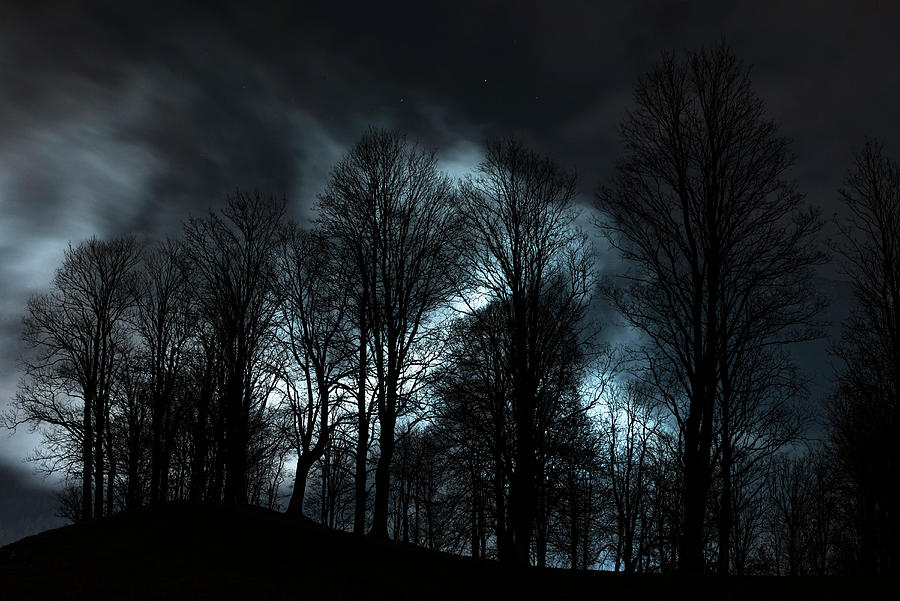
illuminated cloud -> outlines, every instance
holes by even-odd
[[[333,164],[370,124],[399,127],[424,144],[437,147],[443,169],[459,177],[480,160],[480,144],[489,136],[515,134],[579,172],[581,206],[590,206],[593,192],[609,177],[620,151],[615,128],[628,109],[634,82],[667,51],[693,48],[726,38],[754,69],[754,84],[784,133],[794,139],[799,185],[828,217],[837,207],[835,192],[854,149],[868,132],[900,144],[900,123],[896,118],[898,37],[885,23],[898,22],[900,4],[883,9],[894,15],[864,11],[849,3],[784,4],[654,3],[611,7],[606,3],[553,6],[544,2],[522,2],[503,10],[447,3],[413,11],[374,4],[350,11],[333,4],[285,3],[272,7],[227,2],[216,15],[182,6],[176,14],[157,2],[142,9],[24,2],[4,8],[0,26],[0,264],[0,410],[14,392],[21,320],[28,295],[45,289],[67,243],[133,231],[149,238],[178,234],[184,218],[216,206],[238,186],[289,198],[293,218],[306,221]],[[29,437],[0,435],[0,461],[17,462],[35,442]],[[615,273],[620,266],[598,239],[600,275]],[[612,324],[615,316],[598,300],[599,320]],[[607,336],[620,339],[628,335],[609,327]]]

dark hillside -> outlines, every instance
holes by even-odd
[[[530,598],[629,599],[677,598],[708,599],[839,598],[858,589],[856,581],[755,578],[730,580],[725,588],[719,579],[703,580],[656,576],[624,576],[616,574],[559,570],[510,571],[493,562],[426,551],[402,544],[378,542],[328,530],[309,521],[289,518],[276,512],[250,507],[173,505],[161,509],[127,512],[92,523],[68,526],[29,537],[0,549],[0,589],[5,599],[282,599],[435,598],[490,599]]]

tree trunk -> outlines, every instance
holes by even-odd
[[[412,495],[410,488],[411,484],[411,477],[404,465],[404,474],[406,482],[401,484],[403,485],[403,492],[400,505],[401,513],[401,522],[402,539],[404,543],[409,543],[409,516],[410,502]],[[418,498],[416,501],[416,506],[418,506]]]
[[[593,510],[593,476],[589,474],[588,477],[584,511],[582,511],[583,521],[582,529],[583,533],[582,538],[582,569],[585,570],[589,569],[590,558],[589,557],[589,547],[591,539],[591,521]]]
[[[716,388],[715,364],[708,359],[714,355],[715,344],[709,340],[698,353],[699,357],[695,362],[698,367],[698,373],[692,380],[692,399],[684,434],[684,481],[683,486],[684,520],[679,552],[679,568],[682,573],[699,574],[705,572],[704,545],[704,528],[707,500],[710,484],[710,455],[712,440],[712,422]],[[706,332],[707,339],[717,339],[717,334]],[[715,320],[714,316],[706,321],[708,329]]]
[[[507,509],[504,491],[503,473],[503,469],[500,459],[496,459],[497,466],[495,471],[494,484],[495,511],[496,515],[495,533],[498,555],[501,562],[506,563],[511,562],[512,549],[511,530],[507,524]]]
[[[511,556],[507,558],[511,563],[523,566],[530,565],[530,546],[533,529],[533,520],[536,507],[534,473],[533,430],[530,418],[530,402],[520,400],[518,404],[526,406],[518,409],[519,417],[518,421],[519,431],[516,468],[511,478],[509,507],[512,542]]]
[[[368,330],[363,307],[360,318],[359,360],[357,382],[357,439],[355,463],[355,489],[354,534],[362,536],[365,532],[367,501],[367,456],[368,452],[369,420],[367,408],[366,388],[368,360],[367,356]],[[364,308],[367,301],[364,293],[361,303]]]
[[[139,469],[140,467],[139,458],[141,451],[141,442],[139,438],[139,431],[130,432],[129,441],[127,470],[128,484],[126,495],[126,508],[131,509],[136,508],[139,504],[139,498],[140,494],[139,485]]]
[[[94,516],[98,518],[103,516],[104,498],[104,469],[103,442],[105,434],[104,413],[104,399],[99,395],[95,400],[95,418],[96,428],[94,442]]]
[[[418,546],[420,543],[420,537],[421,529],[420,525],[421,507],[421,501],[418,493],[415,497],[414,510],[413,535],[413,544]]]
[[[481,497],[478,509],[478,524],[480,540],[480,558],[486,558],[487,539],[488,535],[487,530],[486,501],[484,496]]]
[[[303,504],[309,471],[312,465],[305,461],[298,461],[295,476],[295,483],[286,513],[293,516],[298,516],[302,515],[303,509]]]
[[[115,483],[117,471],[116,466],[116,459],[112,450],[111,445],[107,445],[111,448],[108,449],[109,455],[108,457],[109,473],[107,477],[106,488],[106,515],[113,515],[115,494]]]
[[[390,467],[394,449],[394,432],[396,417],[387,412],[381,419],[379,438],[379,447],[380,453],[376,467],[375,482],[375,501],[371,534],[374,538],[388,539],[387,521],[388,513],[388,503],[390,488]],[[389,388],[387,392],[388,397],[393,397]],[[395,399],[388,398],[386,402],[390,403]]]
[[[234,490],[236,497],[236,505],[247,505],[249,491],[248,487],[249,455],[249,400],[242,397],[242,401],[239,407],[239,420],[237,425],[238,437],[236,442],[235,455],[236,459],[234,470],[236,476]],[[249,397],[249,390],[246,395]]]
[[[156,505],[161,502],[160,485],[160,476],[163,459],[162,422],[162,401],[160,391],[158,390],[159,384],[157,380],[154,385],[152,408],[151,425],[152,434],[151,453],[151,471],[150,504]],[[154,377],[158,380],[159,376],[158,370]]]
[[[547,541],[548,518],[547,513],[546,484],[542,473],[536,496],[537,498],[535,516],[535,544],[536,566],[542,568],[546,567]]]
[[[426,506],[426,519],[427,525],[428,547],[429,550],[435,550],[435,534],[434,507],[431,499],[430,498]]]
[[[320,502],[320,514],[319,518],[322,525],[330,526],[329,513],[329,482],[330,464],[332,444],[330,439],[326,445],[323,455],[323,459],[320,476],[321,481]]]
[[[568,478],[570,514],[570,526],[569,533],[570,539],[569,544],[570,568],[574,570],[578,568],[578,553],[580,537],[579,526],[579,522],[580,518],[578,508],[577,488],[574,475],[570,472]]]
[[[723,444],[721,464],[723,482],[719,520],[719,544],[718,575],[727,576],[730,570],[730,553],[732,521],[732,481],[731,474],[732,450],[727,426],[723,430]]]
[[[367,505],[367,481],[368,425],[368,420],[365,415],[365,407],[358,416],[358,433],[355,462],[355,475],[354,479],[355,489],[354,534],[361,535],[365,533],[365,528]]]
[[[81,520],[90,520],[92,516],[92,480],[93,458],[92,449],[93,439],[92,396],[89,392],[85,397],[83,412],[83,425],[84,435],[82,447],[82,460],[83,464],[82,481],[82,495]]]
[[[230,374],[229,391],[227,400],[226,429],[226,444],[225,503],[231,505],[243,505],[247,503],[247,418],[248,420],[244,397],[246,393],[244,381],[245,361],[240,360],[236,369]]]
[[[227,449],[225,437],[225,430],[226,426],[223,422],[224,416],[217,417],[217,428],[215,432],[215,451],[213,455],[213,472],[209,487],[207,491],[207,498],[218,501],[223,499],[225,474],[225,468],[227,456]]]
[[[478,517],[478,497],[473,486],[471,514],[471,555],[474,559],[480,556],[479,542],[480,544]]]
[[[165,503],[169,500],[170,480],[170,465],[172,456],[171,433],[171,429],[166,427],[163,448],[162,464],[160,470],[160,481],[159,502]]]
[[[207,486],[206,461],[209,445],[207,431],[207,424],[209,417],[209,408],[211,400],[214,376],[213,372],[214,362],[212,354],[208,352],[203,377],[203,381],[197,405],[197,413],[193,431],[193,439],[194,443],[193,454],[191,458],[191,484],[190,497],[192,501],[197,502],[202,500]]]
[[[511,555],[505,559],[510,563],[527,567],[530,563],[529,555],[532,530],[532,524],[530,507],[534,506],[532,487],[530,481],[530,469],[523,464],[528,460],[520,455],[520,462],[511,479],[509,508],[511,548]]]
[[[517,443],[515,451],[516,465],[511,478],[509,507],[512,536],[512,554],[508,559],[511,563],[527,567],[530,563],[530,547],[537,504],[536,493],[536,436],[534,420],[535,400],[535,387],[529,363],[529,323],[525,290],[514,288],[512,296],[512,340],[511,357],[515,406],[513,412],[517,433]],[[516,265],[513,269],[516,274],[513,279],[519,284],[524,266]]]
[[[684,508],[684,522],[679,543],[679,570],[685,573],[694,574],[702,573],[704,565],[702,545],[703,526],[706,503],[701,471],[699,451],[697,438],[699,434],[689,423],[685,436],[683,500]]]
[[[635,569],[634,538],[634,525],[630,515],[626,520],[624,528],[623,555],[623,573],[630,574],[634,573]],[[633,507],[630,511],[634,511]]]

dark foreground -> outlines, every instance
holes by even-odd
[[[0,598],[5,599],[378,599],[511,599],[515,598],[640,599],[832,599],[890,597],[897,592],[894,582],[773,578],[692,579],[669,576],[639,576],[549,569],[509,570],[493,562],[424,551],[410,546],[361,539],[263,509],[176,505],[164,508],[125,513],[90,524],[69,526],[29,537],[0,549]]]

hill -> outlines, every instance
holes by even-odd
[[[223,505],[176,505],[123,513],[88,524],[76,524],[41,533],[0,548],[0,596],[11,599],[347,599],[398,598],[509,599],[513,598],[644,599],[676,598],[686,594],[692,599],[844,598],[879,583],[833,579],[743,578],[724,579],[644,575],[637,576],[552,569],[510,569],[493,562],[422,550],[409,545],[372,540],[330,530],[306,520],[255,507],[230,508]]]

